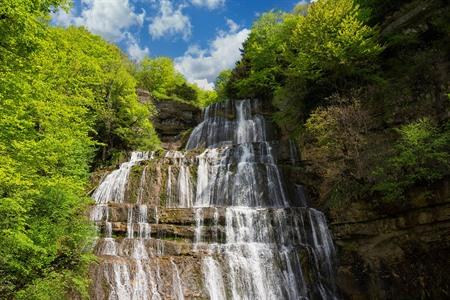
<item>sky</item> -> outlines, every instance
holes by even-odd
[[[261,13],[275,9],[290,11],[300,0],[247,0],[243,1],[231,0],[75,0],[72,9],[68,12],[60,10],[53,14],[53,23],[60,26],[84,26],[91,32],[99,35],[111,42],[116,44],[135,61],[140,61],[143,57],[168,56],[174,60],[176,69],[184,75],[189,82],[195,83],[203,89],[212,89],[214,80],[222,70],[232,68],[240,57],[240,49],[242,44],[248,36],[252,24]]]

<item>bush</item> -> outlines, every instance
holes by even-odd
[[[443,127],[445,128],[440,129],[428,118],[422,118],[416,122],[401,126],[395,130],[399,136],[398,142],[394,145],[392,154],[386,160],[383,166],[376,170],[375,175],[377,182],[373,187],[372,192],[381,193],[384,201],[390,203],[397,201],[401,201],[405,199],[405,191],[416,184],[428,185],[446,176],[450,175],[450,123]]]

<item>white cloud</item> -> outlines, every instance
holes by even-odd
[[[99,35],[110,41],[119,41],[125,37],[125,31],[132,26],[137,25],[142,26],[145,16],[145,10],[138,14],[134,12],[134,8],[130,5],[129,0],[82,0],[82,10],[79,15],[75,15],[73,10],[70,14],[68,14],[60,10],[53,16],[56,24],[64,26],[73,25],[80,26],[84,26],[91,32]]]
[[[201,79],[197,80],[194,80],[191,82],[195,84],[202,89],[207,90],[209,91],[214,89],[214,84],[209,82],[205,79]]]
[[[192,26],[189,17],[183,14],[182,9],[185,7],[182,5],[178,6],[175,10],[172,4],[169,0],[161,0],[160,3],[158,16],[154,17],[149,26],[149,31],[150,35],[154,38],[160,38],[166,35],[182,34],[183,38],[186,39],[191,36],[191,28]]]
[[[127,50],[129,55],[131,59],[138,62],[142,60],[144,57],[149,55],[149,50],[146,46],[143,50],[137,43],[130,43]]]
[[[53,14],[53,21],[57,24],[61,26],[67,27],[67,26],[71,25],[71,24],[73,20],[73,14],[72,16],[73,11],[71,11],[68,13],[65,11],[61,9],[59,9],[54,13]]]
[[[230,32],[234,33],[238,31],[240,27],[239,25],[232,20],[230,19],[226,19],[227,24],[229,27]]]
[[[201,49],[196,46],[192,46],[186,51],[184,55],[175,59],[175,68],[184,75],[188,81],[202,85],[211,87],[218,74],[223,70],[234,67],[236,61],[240,60],[241,54],[240,49],[243,43],[247,38],[251,30],[245,28],[239,31],[233,32],[230,25],[230,31],[226,33],[220,31],[207,49]]]
[[[202,49],[197,45],[190,45],[184,54],[185,55],[198,56],[202,56],[206,54],[207,50],[203,49]]]
[[[146,13],[147,12],[143,9],[142,8],[142,13],[137,15],[136,18],[136,20],[138,24],[140,27],[144,24]]]
[[[131,59],[138,62],[142,60],[145,56],[149,56],[149,47],[141,48],[138,42],[134,36],[130,33],[126,33],[127,41],[127,52]]]
[[[209,9],[215,9],[219,7],[221,7],[225,4],[225,0],[191,0],[192,4],[196,6],[202,7],[206,7]]]

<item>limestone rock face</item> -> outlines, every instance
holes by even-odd
[[[144,103],[150,101],[155,105],[157,112],[152,120],[155,128],[162,142],[163,148],[170,150],[177,150],[181,148],[186,141],[189,135],[189,130],[195,127],[201,120],[201,109],[194,105],[187,103],[174,100],[162,100],[160,101],[151,97],[150,93],[144,90],[138,90],[138,94],[140,101]]]
[[[337,279],[344,298],[350,299],[447,299],[450,289],[450,284],[448,280],[448,273],[450,269],[450,195],[449,182],[446,181],[435,187],[436,193],[425,200],[423,191],[419,188],[414,191],[409,202],[414,204],[407,209],[392,210],[388,213],[375,212],[362,204],[352,206],[347,215],[334,216],[331,227],[338,250],[339,263]]]

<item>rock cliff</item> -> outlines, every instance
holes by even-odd
[[[342,291],[344,297],[348,299],[447,299],[450,294],[448,275],[450,268],[450,197],[449,182],[445,181],[432,188],[436,192],[431,195],[424,193],[424,189],[418,188],[411,192],[409,202],[413,204],[405,209],[392,208],[386,212],[375,211],[363,203],[356,203],[348,208],[347,214],[334,215],[331,209],[331,227],[338,250],[339,263],[338,274],[338,284]]]
[[[195,105],[187,102],[182,102],[178,100],[158,100],[153,98],[147,90],[138,89],[138,96],[140,101],[144,103],[148,102],[152,102],[156,109],[156,113],[152,119],[153,124],[162,143],[163,149],[176,150],[180,149],[187,140],[191,129],[195,127],[201,120],[201,109]]]

